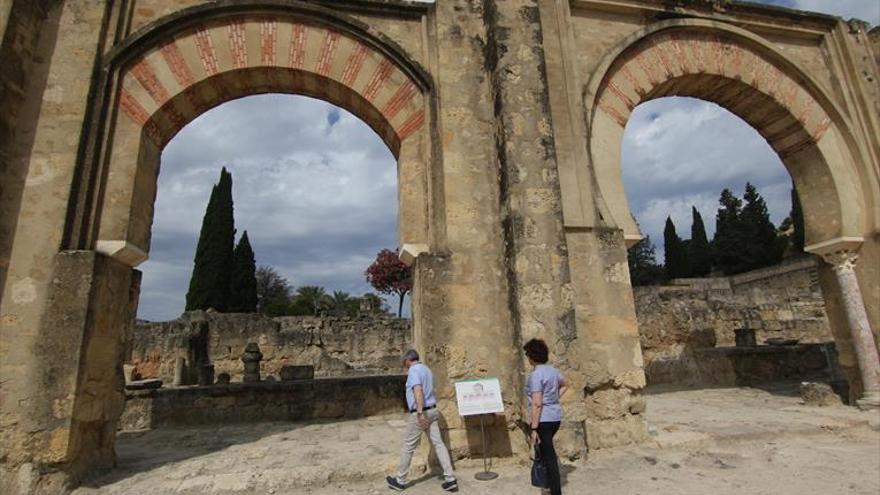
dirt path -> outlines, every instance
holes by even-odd
[[[847,407],[814,408],[801,405],[799,399],[783,389],[769,391],[740,388],[673,392],[656,391],[650,396],[648,418],[653,441],[641,446],[593,452],[586,460],[564,465],[566,494],[674,494],[678,495],[765,494],[782,495],[880,494],[880,412],[863,412]],[[81,495],[102,494],[312,494],[317,495],[390,493],[382,479],[394,468],[402,423],[398,417],[382,417],[349,422],[300,424],[282,423],[155,431],[122,435],[119,440],[120,468],[74,493]],[[479,464],[462,462],[457,465],[462,493],[517,495],[539,494],[528,485],[528,466],[509,462],[494,467],[501,477],[488,483],[473,480]],[[442,493],[438,479],[426,475],[405,491],[414,495]]]

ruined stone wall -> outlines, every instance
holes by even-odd
[[[818,260],[812,256],[792,261],[779,266],[757,270],[731,277],[676,280],[672,285],[639,287],[633,289],[648,384],[666,383],[699,384],[701,373],[696,373],[703,358],[697,351],[734,345],[734,329],[745,328],[755,329],[758,343],[763,345],[768,338],[798,339],[802,343],[820,343],[833,341],[818,278]]]
[[[164,322],[140,322],[133,327],[126,362],[134,366],[141,378],[160,378],[169,386],[173,382],[176,358],[181,357],[187,360],[187,383],[196,383],[197,366],[205,360],[215,366],[215,374],[228,373],[233,381],[242,381],[243,371],[242,355],[247,342],[257,342],[263,355],[261,369],[263,377],[272,376],[277,379],[282,365],[313,365],[317,376],[341,376],[365,374],[390,374],[401,372],[400,357],[412,342],[410,321],[385,315],[364,315],[360,317],[286,317],[270,318],[257,314],[230,314],[196,311],[184,314],[180,319]]]
[[[125,410],[120,420],[120,430],[136,430],[168,426],[214,424],[267,421],[292,421],[316,419],[350,419],[405,410],[405,375],[335,378],[283,382],[215,385],[211,386],[131,391],[127,392]]]

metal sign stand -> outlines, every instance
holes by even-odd
[[[480,481],[489,481],[497,478],[498,474],[489,470],[487,456],[489,451],[489,447],[486,441],[484,422],[484,414],[480,414],[480,425],[482,442],[484,471],[475,473],[475,478]]]

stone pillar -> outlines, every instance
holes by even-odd
[[[241,359],[244,364],[243,382],[248,383],[253,383],[261,381],[260,368],[260,363],[263,356],[259,348],[257,343],[252,342],[247,344]]]
[[[184,385],[185,379],[184,380],[186,366],[186,362],[185,358],[181,357],[177,357],[175,361],[175,365],[173,381],[173,386],[178,387]]]
[[[551,116],[544,48],[544,36],[538,0],[484,1],[487,36],[487,61],[495,106],[497,155],[503,212],[502,223],[506,247],[506,265],[514,327],[517,338],[512,344],[518,353],[522,380],[531,370],[521,350],[523,342],[533,338],[541,338],[550,345],[553,364],[560,367],[565,375],[569,367],[568,348],[577,335],[571,292],[568,251],[564,232],[556,150],[554,144],[554,123]],[[586,448],[581,427],[566,422],[559,438],[567,438],[572,431],[581,429],[579,441],[559,443],[563,455],[577,455]],[[528,421],[523,394],[518,393],[524,424]]]
[[[428,23],[430,54],[428,66],[436,81],[436,129],[431,129],[431,154],[438,160],[431,165],[429,183],[431,190],[429,251],[410,250],[415,257],[414,324],[415,346],[434,373],[436,394],[453,457],[478,456],[482,445],[472,435],[474,429],[459,416],[456,405],[454,383],[467,378],[498,377],[501,383],[506,412],[485,427],[491,437],[494,456],[508,456],[517,450],[527,452],[524,436],[518,435],[519,403],[522,395],[519,339],[512,324],[508,277],[497,152],[495,106],[491,80],[486,75],[487,29],[482,2],[458,2],[442,1],[436,3]]]
[[[6,455],[24,456],[20,445],[32,445],[31,458],[24,460],[31,478],[18,480],[11,489],[0,482],[0,493],[44,494],[65,493],[66,486],[90,470],[111,467],[116,463],[114,449],[116,425],[124,406],[124,381],[122,365],[124,328],[134,319],[141,273],[113,259],[92,251],[62,251],[55,256],[45,312],[38,328],[38,340],[26,353],[39,367],[35,372],[35,386],[29,399],[16,401],[21,409],[21,420],[7,429],[11,442],[3,445]]]
[[[852,339],[853,346],[857,358],[863,389],[862,397],[857,402],[860,408],[869,409],[880,408],[880,360],[872,331],[870,327],[864,302],[855,271],[855,265],[858,255],[855,251],[842,250],[823,254],[824,260],[832,266],[838,283]]]

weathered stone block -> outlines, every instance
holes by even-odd
[[[842,405],[841,398],[834,391],[830,385],[824,383],[810,382],[802,382],[800,386],[800,391],[801,397],[806,405],[818,406],[822,407],[831,406]]]
[[[598,449],[644,442],[648,439],[647,428],[643,418],[637,415],[626,415],[616,419],[590,420],[585,421],[587,443],[591,449]]]
[[[596,420],[613,419],[619,418],[629,413],[631,393],[629,389],[615,389],[611,388],[596,391],[588,395],[587,413],[589,418]]]

